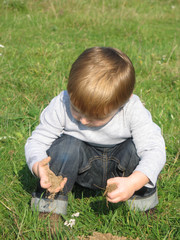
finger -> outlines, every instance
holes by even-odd
[[[56,188],[55,192],[57,192],[62,191],[67,181],[67,177],[66,179],[65,177],[58,188]]]
[[[118,187],[117,189],[111,192],[108,192],[107,196],[112,199],[118,197],[120,194]]]
[[[57,193],[62,190],[61,186],[60,186],[55,189],[51,186],[48,188],[48,191],[51,193]]]
[[[40,163],[41,166],[45,166],[46,165],[51,161],[51,157],[46,157],[48,158],[43,159]]]
[[[62,190],[67,182],[67,178],[64,178],[60,185],[60,190]]]
[[[61,185],[64,189],[64,187],[67,182],[67,178],[64,178],[62,182],[61,181]]]
[[[108,194],[107,196],[107,200],[115,203],[121,201],[125,201],[129,199],[129,195],[128,197],[127,193],[122,192],[122,193],[114,191],[114,192]]]
[[[56,193],[63,190],[64,187],[67,181],[67,178],[64,178],[60,185],[54,190],[55,189],[51,187],[47,189],[49,190],[48,191],[52,193]]]
[[[51,184],[47,181],[40,181],[40,184],[42,188],[47,189],[51,187]]]
[[[112,199],[111,199],[107,197],[106,199],[108,199],[106,200],[112,203],[117,203],[121,201],[123,201],[120,197]]]

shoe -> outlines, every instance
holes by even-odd
[[[40,212],[47,213],[51,212],[53,213],[65,215],[67,214],[68,198],[68,196],[60,195],[56,195],[55,199],[50,199],[42,195],[40,198],[40,194],[36,192],[35,191],[32,195],[31,204],[31,209],[34,210],[36,209],[37,210]]]
[[[157,190],[155,186],[155,188],[150,188],[144,187],[139,190],[140,191],[135,192],[135,194],[128,200],[127,201],[128,206],[133,210],[142,211],[146,211],[153,208],[157,205],[159,201],[158,200]]]

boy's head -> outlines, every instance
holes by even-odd
[[[134,68],[129,58],[123,53],[117,49],[106,47],[95,47],[86,50],[81,54],[73,64],[70,73],[67,88],[70,98],[71,103],[79,112],[88,117],[96,119],[102,119],[112,112],[118,109],[127,102],[131,95],[133,91],[135,83],[135,73]]]

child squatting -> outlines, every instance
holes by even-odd
[[[157,189],[156,185],[158,177],[166,161],[165,144],[160,129],[152,120],[151,114],[143,105],[138,96],[133,93],[135,85],[135,71],[132,62],[124,53],[117,49],[108,47],[94,47],[85,50],[76,60],[72,65],[69,76],[67,86],[67,90],[63,91],[51,101],[41,114],[39,124],[28,139],[25,146],[26,161],[32,173],[39,178],[39,183],[36,190],[33,194],[31,203],[33,208],[37,208],[41,212],[53,212],[59,214],[66,214],[68,199],[68,194],[76,183],[83,187],[91,189],[104,188],[112,184],[116,184],[117,188],[113,191],[107,193],[106,197],[109,202],[114,203],[125,201],[133,208],[141,211],[145,211],[155,207],[158,203]],[[51,173],[63,178],[60,184],[52,191],[52,184],[47,173]],[[47,195],[53,191],[55,192],[54,198],[50,200]]]

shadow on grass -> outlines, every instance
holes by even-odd
[[[73,188],[72,192],[75,198],[79,198],[79,199],[91,197],[96,197],[101,196],[103,195],[102,190],[96,189],[98,190],[94,190],[86,188],[85,188],[76,183],[75,184]]]
[[[92,208],[94,212],[98,214],[109,215],[109,211],[110,212],[114,213],[118,208],[122,207],[123,203],[111,204],[113,203],[107,203],[107,202],[104,198],[103,200],[95,201],[94,201],[90,203],[90,207]]]
[[[27,165],[24,165],[22,169],[18,172],[19,179],[22,185],[24,190],[31,194],[36,188],[38,181],[38,179],[34,176],[32,174],[29,169]]]
[[[113,212],[124,205],[124,203],[119,203],[115,204],[107,202],[105,195],[103,198],[103,195],[104,191],[102,190],[96,189],[98,190],[93,190],[82,187],[80,185],[76,184],[75,183],[74,189],[73,187],[72,193],[75,199],[92,198],[92,201],[90,202],[90,206],[95,213],[99,214],[108,215],[110,211]]]

